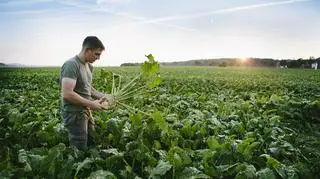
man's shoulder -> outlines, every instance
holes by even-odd
[[[74,57],[72,58],[71,58],[65,61],[61,68],[60,73],[61,78],[66,77],[67,77],[71,78],[76,79],[79,73],[79,66],[80,66],[77,61],[75,57]]]
[[[63,63],[78,63],[75,55],[74,57],[68,59]]]
[[[70,67],[68,66],[75,67],[79,66],[79,64],[77,60],[76,61],[76,57],[73,57],[65,61],[63,65],[65,67],[67,66]]]

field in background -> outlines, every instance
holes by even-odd
[[[60,118],[59,68],[3,68],[0,72],[0,172],[0,177],[31,177],[68,178],[75,176],[79,178],[105,176],[123,178],[189,178],[193,177],[198,178],[318,178],[320,169],[320,72],[315,70],[254,68],[183,67],[161,67],[161,75],[163,82],[159,87],[142,96],[135,96],[131,101],[131,106],[152,115],[148,116],[118,108],[113,110],[93,113],[98,127],[94,138],[97,146],[86,152],[81,152],[68,147],[67,135]],[[127,82],[138,73],[138,69],[133,67],[106,69],[123,76],[123,81]],[[104,92],[109,87],[105,80],[99,77],[101,68],[95,68],[93,87]]]

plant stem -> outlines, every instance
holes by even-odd
[[[173,166],[173,174],[172,179],[176,178],[175,177],[175,166]]]
[[[152,117],[152,115],[139,110],[130,106],[125,104],[118,101],[117,102],[118,104],[130,110],[139,112],[150,117]]]
[[[144,86],[134,89],[131,91],[128,90],[120,95],[118,96],[121,97],[125,97],[134,93],[138,91],[139,91],[145,87]],[[136,94],[138,94],[137,92]]]
[[[132,168],[134,171],[135,159],[134,157],[132,164]]]
[[[111,94],[114,94],[115,92],[115,84],[114,75],[112,73],[112,85]]]
[[[129,86],[125,88],[127,89],[121,89],[114,95],[117,96],[121,96],[129,91],[133,89],[136,84],[137,83],[133,83]]]
[[[122,91],[123,91],[130,85],[134,82],[136,81],[134,80],[137,80],[141,75],[142,77],[142,73],[141,73],[138,75],[127,84],[121,89],[116,93],[120,93],[120,95]]]

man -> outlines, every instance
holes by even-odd
[[[101,53],[106,49],[103,44],[96,36],[87,36],[83,42],[81,52],[74,57],[66,61],[62,66],[60,76],[62,103],[62,115],[65,127],[68,129],[69,134],[68,134],[70,146],[74,146],[80,150],[87,150],[88,133],[92,132],[94,123],[90,110],[100,110],[105,109],[101,102],[107,101],[108,105],[113,106],[114,104],[114,99],[112,95],[101,93],[92,87],[92,71],[94,66],[90,65],[100,58]]]

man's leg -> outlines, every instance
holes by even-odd
[[[81,112],[77,112],[79,113],[67,113],[63,114],[63,118],[65,127],[68,129],[69,144],[70,146],[74,146],[80,150],[85,150],[87,149],[88,131],[88,121],[86,116],[85,113]]]

